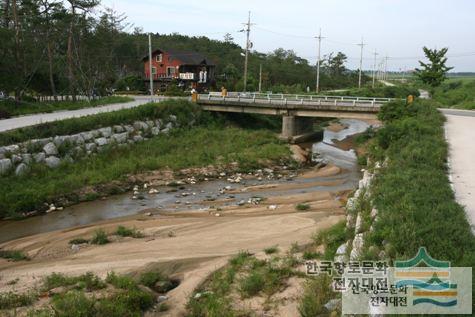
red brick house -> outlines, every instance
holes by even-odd
[[[194,88],[198,90],[204,90],[215,84],[215,64],[200,53],[168,50],[166,51],[158,49],[152,52],[152,76],[154,84],[154,91],[158,90],[163,91],[173,81],[177,83],[179,87],[185,90]],[[144,77],[148,90],[150,76],[149,63],[149,56],[143,57],[144,67]]]

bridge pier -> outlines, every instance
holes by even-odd
[[[282,118],[282,131],[281,138],[287,140],[292,143],[297,143],[304,142],[310,140],[319,138],[323,138],[323,131],[313,131],[314,118],[308,117],[288,116],[284,115]]]

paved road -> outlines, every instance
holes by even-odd
[[[146,103],[150,101],[150,97],[146,96],[136,96],[134,101],[126,103],[113,104],[97,107],[74,110],[68,110],[49,113],[45,113],[23,116],[7,119],[0,120],[0,132],[47,122],[66,119],[76,117],[80,117],[105,112],[116,111],[122,109],[132,108]],[[157,101],[159,101],[157,96]]]
[[[456,200],[465,207],[468,219],[472,227],[472,232],[475,232],[475,140],[475,111],[471,111],[450,109],[440,109],[445,115],[447,119],[445,126],[446,137],[449,144],[449,155],[450,175],[453,187],[455,191]]]

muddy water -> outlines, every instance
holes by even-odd
[[[295,188],[276,192],[271,188],[259,191],[258,196],[263,197],[279,196],[300,193],[319,191],[329,191],[333,192],[352,189],[356,187],[360,177],[356,156],[353,150],[344,151],[333,146],[332,140],[342,140],[351,135],[365,131],[368,126],[365,122],[357,120],[340,120],[347,128],[337,132],[325,131],[323,142],[314,143],[312,151],[317,153],[327,161],[342,168],[343,172],[338,175],[328,177],[306,178],[267,179],[264,177],[262,181],[253,180],[244,181],[239,184],[231,184],[224,180],[213,180],[192,185],[186,184],[181,189],[166,187],[157,188],[161,193],[149,195],[144,191],[145,200],[134,200],[131,193],[109,197],[106,199],[83,203],[66,208],[62,211],[29,218],[19,221],[6,221],[0,222],[0,243],[31,235],[78,226],[91,224],[99,221],[137,214],[151,208],[165,211],[207,209],[216,200],[226,199],[225,205],[235,205],[242,201],[246,201],[256,194],[243,192],[231,194],[223,194],[219,191],[228,185],[237,190],[245,186],[281,183],[288,183],[297,184],[301,183],[332,182],[338,185],[330,186],[316,185],[302,189]]]

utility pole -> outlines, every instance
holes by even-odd
[[[363,38],[362,36],[361,42],[360,44],[356,44],[361,48],[360,58],[359,71],[358,88],[361,89],[362,75],[362,69],[363,51],[363,47],[367,44],[364,44]]]
[[[324,37],[321,36],[321,28],[319,31],[319,36],[318,36],[314,38],[318,39],[318,45],[317,64],[317,70],[316,89],[316,93],[318,94],[320,90],[319,84],[320,78],[320,68],[321,50],[321,41]]]
[[[153,100],[153,85],[152,60],[152,48],[151,39],[151,35],[149,32],[149,76],[150,92],[150,96],[152,102]]]
[[[259,82],[258,91],[260,94],[262,87],[262,63],[260,64],[259,73]]]
[[[244,92],[246,92],[247,88],[247,84],[248,64],[248,58],[250,46],[250,38],[251,24],[252,26],[251,21],[250,15],[251,17],[251,13],[249,10],[248,17],[248,21],[247,23],[243,23],[246,27],[245,31],[246,31],[247,34],[246,39],[246,47],[245,58],[244,77]]]
[[[376,70],[377,64],[376,66],[377,60],[377,56],[378,54],[376,50],[375,50],[374,54],[374,58],[373,73],[372,88],[376,87],[375,86],[376,74]]]
[[[387,78],[387,70],[388,58],[390,58],[386,55],[385,59],[384,70],[384,80],[387,80],[388,76]]]

